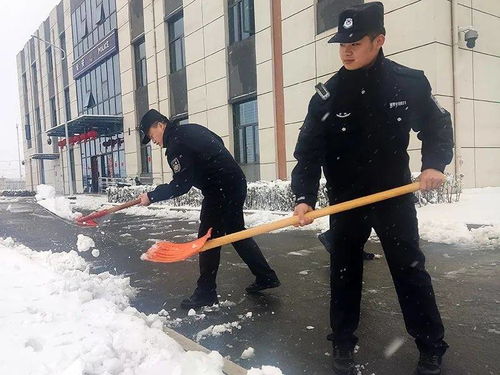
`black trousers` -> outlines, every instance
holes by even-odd
[[[329,225],[333,231],[333,251],[331,255],[331,302],[330,317],[333,333],[329,337],[335,346],[352,350],[359,339],[354,335],[359,323],[363,267],[362,251],[373,227],[381,242],[397,294],[408,333],[415,338],[418,349],[424,353],[443,355],[448,346],[444,341],[444,327],[437,307],[430,277],[425,268],[425,257],[420,249],[416,211],[411,195],[404,196],[331,216]]]
[[[246,184],[245,184],[238,189],[234,189],[229,193],[220,192],[220,194],[205,197],[203,201],[200,217],[199,237],[205,235],[209,228],[212,228],[212,239],[228,234],[243,230],[245,229],[243,207],[246,197]],[[258,281],[276,278],[276,274],[270,267],[256,242],[251,238],[235,242],[232,244],[240,257],[248,266],[251,271]],[[197,283],[199,292],[216,290],[216,278],[220,260],[220,247],[200,253],[199,257],[200,275]]]

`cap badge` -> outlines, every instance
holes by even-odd
[[[351,18],[346,18],[345,23],[344,21],[343,28],[345,29],[349,29],[353,27],[353,19]]]

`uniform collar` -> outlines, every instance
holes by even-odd
[[[163,134],[163,147],[166,148],[167,148],[167,146],[169,139],[173,133],[175,129],[178,125],[172,122],[169,122],[166,127]]]
[[[381,48],[377,57],[373,65],[367,68],[362,68],[355,70],[348,70],[344,67],[341,68],[339,72],[342,77],[347,79],[366,78],[379,74],[380,74],[385,64],[385,56],[383,52],[382,48]]]

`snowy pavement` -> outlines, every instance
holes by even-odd
[[[75,227],[60,220],[33,205],[28,198],[14,202],[0,201],[0,237],[11,237],[37,251],[77,251],[77,234],[91,237],[100,253],[96,258],[90,251],[78,254],[90,264],[90,275],[107,272],[113,275],[125,275],[136,292],[129,305],[144,322],[145,314],[155,314],[170,327],[205,346],[247,368],[271,365],[281,368],[284,374],[330,374],[329,344],[325,339],[328,329],[328,313],[329,291],[327,254],[316,239],[314,231],[300,230],[260,236],[258,241],[283,282],[282,287],[258,296],[246,296],[243,288],[252,281],[251,275],[230,246],[224,248],[218,281],[222,304],[213,309],[188,313],[178,308],[179,302],[192,291],[197,275],[197,259],[170,265],[145,263],[139,260],[139,255],[158,239],[190,240],[196,232],[198,213],[194,210],[153,210],[139,208],[134,212],[116,214],[96,229]],[[445,358],[444,374],[500,374],[497,350],[500,345],[499,287],[500,273],[498,269],[500,249],[494,241],[456,244],[422,243],[447,331],[447,340],[452,347]],[[362,374],[412,374],[417,353],[405,330],[385,260],[366,262],[361,324],[358,332],[360,340],[357,356]],[[448,206],[449,221],[464,224],[496,224],[494,213],[490,222],[471,221],[473,212],[463,219]],[[93,209],[96,198],[78,198],[78,205]],[[379,243],[369,242],[367,249],[381,254]],[[2,284],[3,296],[8,288]],[[469,206],[477,207],[477,200]]]

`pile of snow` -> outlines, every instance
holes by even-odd
[[[246,349],[242,352],[240,358],[244,360],[252,358],[255,356],[255,352],[254,348],[250,347]]]
[[[102,206],[111,206],[108,201],[106,196],[102,195],[95,195],[82,194],[74,196],[76,199],[72,201],[73,207],[77,209],[93,211],[99,210],[104,208],[106,208]]]
[[[78,212],[72,212],[71,205],[70,201],[64,197],[56,197],[55,187],[48,185],[39,185],[35,188],[37,193],[35,197],[38,203],[39,204],[48,210],[60,217],[72,221],[83,215]]]
[[[89,237],[82,234],[78,234],[77,239],[77,248],[79,252],[85,252],[95,247],[95,243],[93,239]]]
[[[500,188],[480,188],[478,189],[467,189],[463,191],[460,201],[450,204],[442,203],[444,204],[430,205],[418,208],[419,227],[421,238],[428,241],[451,244],[461,244],[469,246],[478,246],[485,247],[500,246]],[[467,225],[482,225],[478,228],[469,230]]]
[[[218,325],[212,325],[205,329],[197,333],[195,338],[197,342],[199,342],[209,336],[213,336],[217,337],[226,332],[232,333],[233,329],[235,328],[239,330],[242,328],[239,321],[225,323]]]
[[[272,366],[262,366],[262,369],[258,369],[252,368],[247,372],[247,375],[283,375],[283,374],[280,369],[277,368]]]
[[[112,275],[106,272],[96,275],[89,273],[89,266],[74,250],[67,253],[37,252],[22,245],[18,245],[10,238],[0,240],[0,250],[2,257],[0,304],[0,373],[21,375],[46,374],[145,375],[172,374],[185,375],[222,375],[223,357],[217,352],[207,354],[193,351],[185,352],[180,345],[163,332],[163,318],[157,315],[145,315],[130,306],[130,300],[135,293],[127,278]],[[255,375],[270,375],[281,374],[280,370],[264,366],[261,370],[252,369],[248,374]]]

